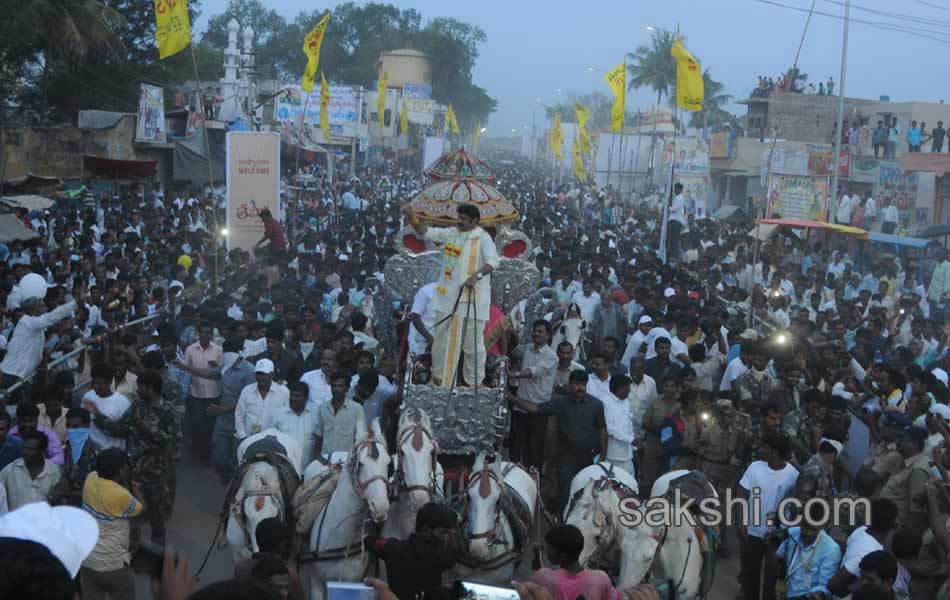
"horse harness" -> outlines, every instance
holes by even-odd
[[[498,485],[500,492],[495,518],[491,528],[482,532],[472,532],[467,534],[469,541],[474,540],[485,539],[489,545],[503,545],[507,551],[497,558],[487,562],[478,562],[466,552],[460,562],[466,566],[484,569],[492,569],[521,558],[527,550],[530,533],[531,512],[525,501],[504,480],[507,475],[518,466],[511,462],[500,474],[487,466],[473,474],[460,495],[463,499],[463,514],[467,514],[468,492],[477,485],[480,498],[487,498],[491,493],[491,481]],[[502,515],[506,517],[512,532],[513,540],[499,539]]]
[[[271,497],[278,506],[278,517],[289,526],[293,514],[292,501],[293,493],[289,484],[291,470],[296,483],[299,483],[299,478],[287,459],[280,454],[260,452],[246,458],[245,462],[240,466],[238,474],[233,478],[225,496],[226,500],[220,516],[223,523],[230,516],[234,516],[235,520],[240,526],[248,546],[253,547],[253,537],[247,526],[244,508],[244,501],[248,498],[256,498],[255,505],[258,510],[262,509],[266,498]],[[258,463],[266,463],[274,467],[277,472],[280,490],[273,490],[265,486],[245,489],[242,497],[239,502],[236,497],[245,475],[252,465]]]
[[[394,485],[389,500],[395,500],[401,492],[425,491],[434,496],[440,496],[442,491],[438,489],[437,480],[437,468],[438,444],[431,432],[420,424],[416,423],[403,431],[396,445],[401,456],[401,448],[408,440],[417,452],[423,448],[424,437],[428,437],[433,444],[432,459],[432,466],[429,485],[407,485],[401,459],[399,460],[394,475]]]
[[[380,481],[388,484],[387,477],[379,475],[374,476],[363,482],[359,481],[358,473],[361,466],[358,461],[361,449],[368,448],[371,457],[375,459],[379,457],[379,450],[376,445],[382,442],[374,439],[368,439],[361,442],[353,448],[347,460],[346,467],[350,474],[351,484],[356,491],[359,498],[362,502],[358,514],[363,514],[365,501],[365,491],[372,482]],[[350,553],[363,548],[363,540],[366,535],[361,535],[359,540],[349,545],[337,548],[333,548],[320,552],[319,547],[322,536],[322,529],[327,517],[329,504],[321,511],[320,522],[318,526],[316,544],[317,549],[298,558],[298,564],[342,559],[346,559]]]

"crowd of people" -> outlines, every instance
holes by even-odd
[[[948,598],[950,497],[945,486],[950,432],[946,306],[950,292],[950,262],[945,251],[919,280],[916,265],[833,237],[803,246],[779,235],[757,248],[748,223],[715,223],[678,186],[672,199],[667,258],[659,257],[665,196],[628,194],[567,180],[531,161],[490,160],[501,191],[522,213],[517,227],[533,241],[533,261],[554,298],[542,319],[528,320],[525,301],[486,322],[486,352],[510,358],[510,459],[543,472],[542,495],[551,520],[560,521],[574,474],[594,462],[608,462],[634,476],[644,497],[658,478],[674,470],[699,470],[724,496],[759,496],[753,520],[720,530],[720,556],[738,551],[743,598],[832,598]],[[407,218],[401,207],[424,184],[419,174],[387,163],[331,185],[320,179],[300,197],[286,197],[283,214],[262,213],[265,235],[253,253],[214,247],[215,197],[207,191],[173,190],[103,195],[93,207],[56,207],[20,217],[39,237],[0,246],[4,411],[0,411],[0,514],[0,553],[11,570],[0,588],[45,598],[68,598],[78,578],[84,598],[131,598],[134,590],[132,559],[138,547],[162,546],[174,520],[177,465],[187,460],[227,484],[235,473],[239,442],[270,427],[299,440],[306,463],[320,454],[351,449],[355,423],[379,419],[391,437],[399,413],[402,352],[425,354],[437,345],[431,286],[407,306],[386,301],[384,265]],[[606,575],[577,563],[584,541],[575,527],[556,525],[545,536],[552,567],[517,588],[523,598],[657,598],[651,585],[617,592]],[[238,564],[238,579],[198,589],[193,598],[298,597],[305,592],[290,561],[291,535],[277,522],[255,532],[260,549],[252,564]],[[771,520],[784,497],[869,500],[867,515],[830,523],[808,509],[800,526],[785,528]],[[407,541],[368,540],[376,555],[403,565],[408,552],[431,557],[420,544],[451,545],[443,510],[420,512],[416,536]],[[168,553],[162,573],[165,598],[185,598],[192,587],[185,562]],[[429,575],[419,574],[391,588],[374,581],[380,596],[440,595]],[[466,226],[478,227],[478,213],[465,210]],[[480,378],[481,370],[465,367],[462,379]],[[42,277],[42,291],[29,284],[30,274]]]

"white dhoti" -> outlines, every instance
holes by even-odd
[[[499,267],[499,258],[491,236],[480,227],[466,232],[448,228],[429,228],[425,234],[426,241],[440,243],[446,256],[441,275],[437,281],[432,301],[436,314],[432,356],[433,365],[432,376],[435,384],[448,387],[456,384],[459,357],[464,356],[463,372],[465,383],[471,386],[482,384],[485,376],[486,351],[484,343],[484,332],[491,306],[491,294],[490,277],[483,276],[476,278],[484,266]],[[474,279],[473,289],[464,287],[470,279]]]
[[[467,318],[463,315],[456,314],[449,318],[447,313],[438,312],[436,321],[437,325],[433,334],[432,364],[433,362],[432,376],[438,385],[449,387],[456,383],[457,369],[460,355],[464,355],[463,374],[465,383],[471,386],[481,385],[485,377],[486,350],[484,344],[484,330],[488,319]]]

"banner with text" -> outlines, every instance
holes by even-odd
[[[135,141],[142,142],[166,143],[166,127],[164,111],[164,93],[163,88],[145,84],[141,84],[138,108],[138,115]]]
[[[229,132],[226,136],[227,168],[227,211],[228,249],[239,248],[249,251],[264,235],[264,226],[259,215],[261,210],[268,209],[275,218],[279,218],[280,212],[279,198],[280,178],[280,134],[276,132]]]
[[[299,125],[306,104],[306,116],[304,120],[305,124],[318,128],[320,124],[320,106],[319,95],[312,95],[308,104],[306,93],[298,86],[286,86],[275,99],[274,116],[275,120],[282,122],[292,122]],[[359,119],[358,95],[352,86],[330,85],[330,100],[328,108],[328,114],[331,126],[331,135],[338,136],[355,137],[355,126]]]
[[[829,184],[829,178],[825,176],[797,176],[777,175],[773,174],[769,188],[768,218],[777,213],[782,219],[809,220],[825,221],[826,217],[826,202]]]
[[[675,147],[675,162],[674,167],[675,177],[686,176],[704,176],[709,174],[709,150],[705,140],[696,137],[676,138]],[[665,143],[662,157],[662,161],[666,166],[668,175],[670,163],[674,161],[674,145],[671,139]]]

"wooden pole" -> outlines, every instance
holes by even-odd
[[[210,194],[212,201],[212,225],[214,232],[212,236],[213,246],[214,271],[212,281],[212,295],[216,295],[218,291],[218,280],[219,276],[218,269],[218,241],[220,233],[217,218],[217,207],[218,203],[214,191],[213,168],[207,125],[208,116],[205,111],[194,48],[194,41],[190,45],[190,52],[192,59],[195,81],[198,93],[198,102],[200,113],[202,117],[202,126],[204,138],[204,144],[207,158]]]

